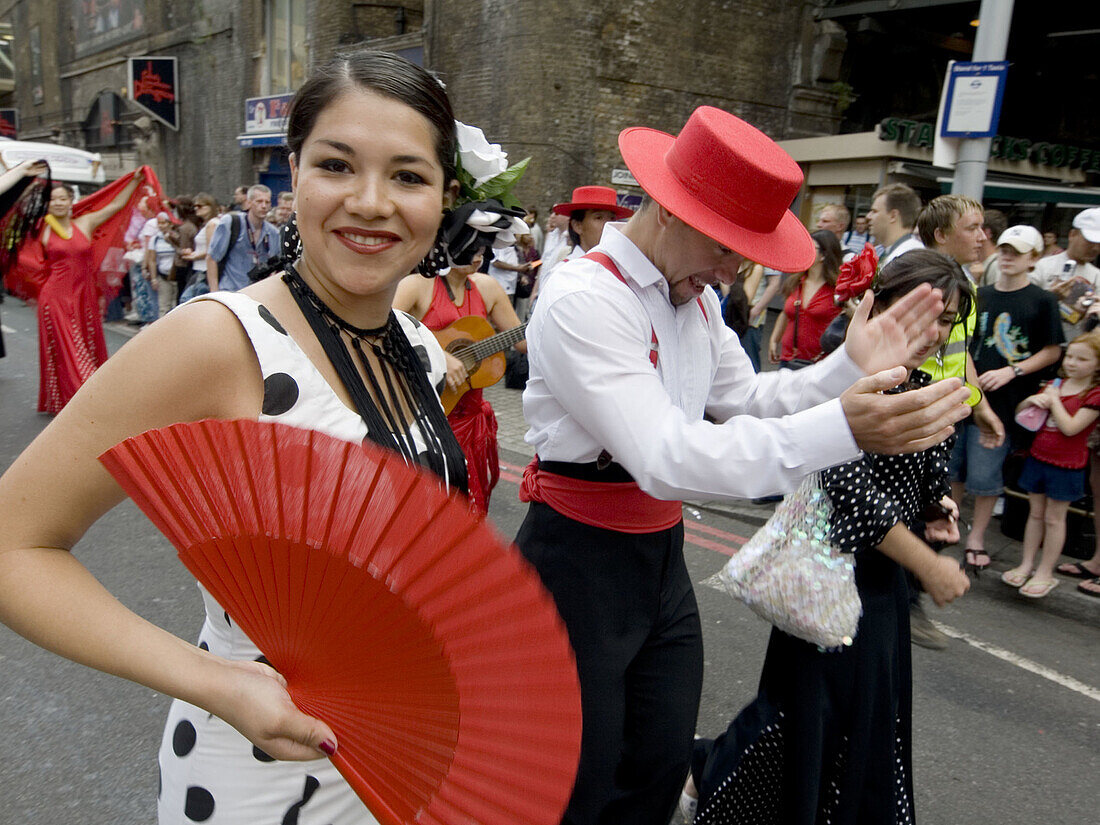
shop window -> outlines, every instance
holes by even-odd
[[[266,72],[267,78],[267,95],[294,92],[304,82],[308,65],[308,48],[306,36],[306,0],[267,0],[265,17],[267,56]]]

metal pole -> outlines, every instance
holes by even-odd
[[[1013,10],[1014,0],[982,0],[979,13],[979,25],[975,40],[972,61],[976,62],[1004,60]],[[990,138],[964,139],[960,141],[951,193],[968,196],[978,201],[982,200],[991,142]]]

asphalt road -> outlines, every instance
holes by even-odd
[[[1020,598],[988,575],[961,601],[933,615],[956,637],[946,651],[935,652],[914,648],[914,760],[918,821],[925,825],[972,823],[1079,825],[1100,822],[1100,631],[1094,614],[1053,610]],[[146,689],[79,667],[40,650],[0,627],[0,823],[124,825],[155,822],[156,753],[169,700]],[[769,629],[762,621],[707,582],[756,526],[751,519],[688,511],[686,556],[702,610],[706,648],[706,677],[698,730],[714,736],[753,695]],[[104,517],[77,546],[75,553],[123,603],[184,639],[195,639],[201,624],[201,604],[195,587],[170,546],[132,504],[125,503]],[[33,411],[37,394],[37,347],[34,312],[9,298],[0,311],[8,357],[0,360],[0,468],[5,468],[48,421]],[[514,535],[524,511],[514,495],[524,455],[504,450],[505,470],[490,513],[504,535]],[[109,347],[116,350],[124,338],[109,332]]]

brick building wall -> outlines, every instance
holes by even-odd
[[[531,155],[532,164],[516,193],[543,212],[581,183],[610,184],[612,170],[624,168],[615,143],[620,129],[641,124],[676,133],[696,105],[711,104],[739,114],[776,139],[835,131],[829,94],[816,86],[811,53],[815,43],[811,0],[452,0],[403,0],[404,10],[336,0],[292,0],[306,3],[308,61],[315,66],[341,50],[364,44],[394,50],[423,48],[424,62],[445,80],[459,119],[482,127],[491,141],[502,143],[514,161]],[[13,104],[21,110],[24,136],[83,146],[82,124],[99,93],[126,87],[126,57],[147,54],[175,56],[179,62],[180,131],[157,124],[143,149],[169,192],[206,190],[227,201],[235,184],[256,181],[273,151],[238,147],[235,137],[243,131],[245,98],[266,93],[265,0],[133,0],[145,11],[140,31],[125,41],[91,46],[74,33],[72,10],[80,1],[0,0],[0,17],[11,19],[17,32],[41,29],[45,101],[31,101],[27,39],[18,37],[15,52],[17,83]],[[134,149],[102,151],[112,177],[140,160]],[[125,101],[120,118],[129,130],[140,113]],[[809,111],[792,90],[812,90],[817,110]]]
[[[801,0],[693,0],[447,0],[433,0],[428,11],[429,65],[445,79],[459,118],[483,127],[490,139],[501,143],[515,161],[530,154],[533,163],[516,191],[525,202],[544,209],[568,196],[572,187],[588,183],[610,185],[612,169],[625,168],[617,150],[617,132],[630,125],[644,125],[676,133],[697,105],[714,105],[739,115],[776,139],[832,131],[837,119],[830,110],[832,94],[821,88],[825,106],[792,119],[792,88],[815,84],[817,72],[812,68],[815,29],[809,14],[817,5]]]

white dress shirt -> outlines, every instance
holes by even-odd
[[[505,269],[496,266],[496,261],[513,265],[518,265],[518,254],[514,245],[503,248],[494,250],[494,259],[489,263],[488,274],[497,281],[509,297],[513,296],[516,290],[518,271]]]
[[[697,300],[673,308],[664,276],[619,229],[622,224],[608,224],[596,249],[615,260],[627,283],[620,282],[600,264],[582,257],[562,264],[545,288],[527,327],[530,377],[522,400],[530,428],[525,438],[545,461],[593,462],[605,449],[631,474],[645,492],[659,499],[752,497],[794,490],[806,474],[856,458],[860,453],[836,397],[863,374],[842,347],[830,357],[804,370],[756,373],[733,332],[724,324],[714,290],[704,291],[705,318]],[[649,357],[653,332],[658,338],[658,364],[655,370]],[[704,421],[704,412],[719,423]]]

